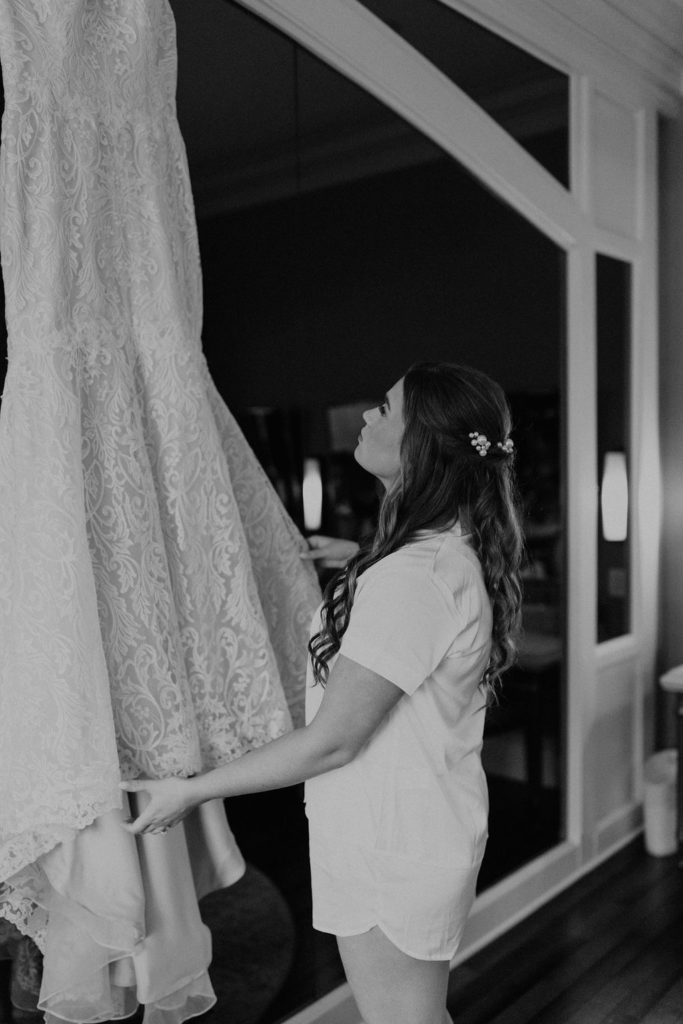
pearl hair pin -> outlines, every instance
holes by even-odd
[[[488,453],[491,444],[486,435],[477,431],[473,431],[469,433],[470,442],[480,456],[485,457]],[[502,442],[497,442],[497,447],[506,455],[512,455],[514,448],[514,442],[508,437]]]
[[[485,457],[491,445],[486,436],[476,431],[474,431],[469,433],[470,443],[476,449],[480,456]]]

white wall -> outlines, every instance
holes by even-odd
[[[660,394],[663,496],[661,602],[659,666],[662,671],[683,663],[683,110],[676,120],[662,120],[660,142]],[[671,745],[674,741],[674,711],[672,701],[668,698],[660,701],[658,745]]]

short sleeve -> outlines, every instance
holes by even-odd
[[[348,627],[343,637],[339,653],[389,680],[408,694],[412,694],[440,663],[452,644],[457,633],[457,619],[454,602],[433,577],[426,571],[411,571],[400,566],[384,567],[378,563],[361,576],[357,587]]]

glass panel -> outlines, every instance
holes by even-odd
[[[362,0],[363,4],[427,58],[475,101],[567,188],[569,182],[569,77],[437,0]]]
[[[190,53],[192,34],[209,44],[205,31],[188,19],[179,35],[186,87],[197,89],[203,62],[225,87],[223,112],[211,98],[212,132],[199,132],[201,102],[188,94],[178,96],[198,202],[205,297],[204,343],[213,375],[298,524],[304,526],[302,466],[316,460],[323,483],[322,532],[355,538],[372,528],[378,504],[377,488],[352,458],[363,410],[417,358],[460,360],[486,369],[506,387],[512,401],[529,551],[524,617],[525,641],[519,666],[507,677],[500,708],[488,716],[484,752],[491,793],[490,840],[480,879],[480,891],[559,842],[563,834],[564,780],[561,708],[564,679],[564,575],[562,505],[563,460],[564,252],[485,189],[445,153],[361,89],[238,8],[226,6],[226,31],[211,23],[228,77],[211,52]],[[305,822],[298,790],[230,801],[229,818],[250,862],[265,873],[284,895],[297,922],[300,941],[289,982],[266,1019],[271,1021],[320,995],[343,979],[333,940],[310,929],[305,850]],[[228,168],[231,185],[219,216],[202,184],[219,164]],[[279,112],[274,126],[262,99],[276,92]],[[479,79],[490,78],[491,51],[481,53]],[[232,51],[242,54],[234,69]]]
[[[596,263],[597,343],[597,458],[600,494],[600,511],[598,529],[598,571],[597,634],[599,642],[630,632],[630,564],[628,534],[628,497],[630,398],[631,265],[623,261],[599,254]]]
[[[500,704],[489,711],[482,759],[490,782],[490,841],[494,855],[485,857],[480,876],[480,887],[486,887],[560,841],[564,835],[565,733],[562,708],[565,683],[565,579],[565,504],[562,499],[565,475],[564,454],[564,427],[565,407],[561,371],[553,391],[549,377],[547,390],[522,389],[509,395],[516,425],[514,435],[518,451],[518,482],[524,510],[527,562],[524,577],[523,632],[516,665],[504,676]],[[555,311],[560,309],[565,261],[556,253],[546,255],[553,259]],[[558,321],[551,348],[559,355],[562,351],[562,325]],[[526,337],[519,361],[525,365],[530,351]]]

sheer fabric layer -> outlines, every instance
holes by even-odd
[[[227,824],[222,803],[215,800],[192,813],[183,824],[167,834],[133,838],[120,827],[121,811],[110,812],[76,835],[73,842],[60,844],[14,883],[31,892],[34,903],[44,911],[48,924],[41,938],[44,951],[44,965],[39,1002],[47,1023],[116,1019],[132,1014],[139,1003],[145,1004],[145,1023],[174,1024],[209,1009],[216,1000],[206,971],[211,959],[211,936],[200,918],[197,901],[208,892],[233,884],[242,875],[245,866]]]

